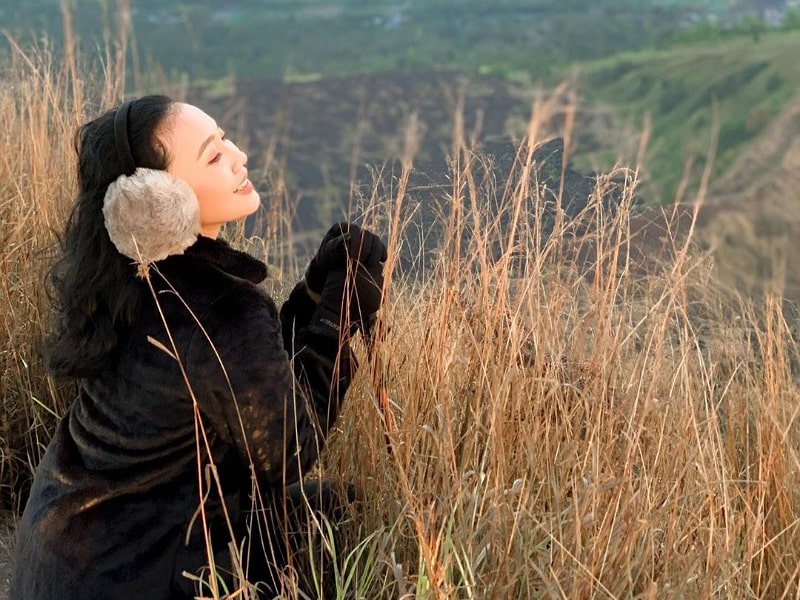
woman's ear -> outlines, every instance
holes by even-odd
[[[120,252],[142,266],[165,258],[170,255],[181,254],[197,240],[201,226],[197,197],[187,183],[162,170],[138,168],[131,176],[123,175],[109,185],[104,198],[103,212],[107,231],[112,242]]]

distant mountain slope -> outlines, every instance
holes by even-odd
[[[0,3],[0,24],[14,36],[39,41],[45,36],[59,41],[62,35],[61,6],[71,7],[76,35],[90,52],[103,43],[105,30],[114,28],[117,7],[129,4],[144,80],[152,69],[172,75],[214,79],[232,74],[247,77],[291,78],[439,68],[506,74],[521,72],[538,76],[549,74],[555,65],[660,45],[684,27],[709,20],[725,23],[731,14],[726,0],[408,0],[401,2],[367,2],[360,0],[235,0],[223,2],[206,0],[167,2],[159,0],[133,0],[122,2],[29,0]],[[0,37],[0,57],[5,41]]]
[[[800,94],[796,99],[775,119],[757,139],[743,147],[730,169],[712,185],[709,195],[707,212],[714,215],[704,221],[697,238],[714,252],[715,260],[721,278],[741,290],[758,293],[768,288],[780,291],[796,302],[800,301]]]
[[[607,102],[620,118],[641,129],[647,118],[653,124],[643,170],[645,180],[640,193],[650,203],[672,204],[681,179],[689,174],[690,185],[682,200],[688,204],[694,200],[700,174],[706,165],[716,126],[718,134],[711,186],[698,217],[696,242],[713,252],[718,276],[733,288],[747,294],[759,296],[767,289],[783,292],[790,301],[800,302],[800,94],[800,32],[769,33],[759,39],[732,39],[711,44],[689,45],[660,52],[643,52],[585,64],[580,69],[578,83],[583,103]],[[616,159],[583,145],[577,157],[579,167],[606,168]],[[689,225],[688,211],[680,209],[678,235]],[[663,219],[653,210],[650,220],[663,223]]]
[[[739,152],[728,170],[713,183],[710,192],[711,199],[722,202],[730,202],[733,198],[740,204],[757,205],[766,197],[779,200],[777,192],[787,192],[783,187],[789,183],[799,183],[800,173],[800,89],[797,97],[769,125],[761,136],[749,143]],[[795,188],[791,195],[800,196],[800,188]]]
[[[649,178],[646,196],[657,201],[672,202],[680,181],[687,171],[695,184],[704,165],[713,136],[715,114],[718,119],[718,149],[714,166],[715,177],[727,171],[744,147],[759,136],[786,107],[800,87],[800,31],[764,34],[757,43],[748,37],[705,44],[687,45],[659,52],[645,52],[620,55],[607,60],[584,64],[579,67],[578,86],[584,102],[590,104],[601,102],[612,106],[622,119],[641,129],[647,118],[653,122],[644,168]],[[591,152],[584,162],[603,169],[614,157],[605,157],[589,148],[582,148],[583,152]]]
[[[692,225],[695,211],[693,248],[712,254],[715,278],[730,289],[757,300],[762,299],[767,292],[781,295],[796,315],[800,309],[800,94],[796,99],[753,140],[741,147],[737,158],[728,170],[713,182],[699,207],[694,206],[695,197],[680,205],[666,206],[648,206],[633,215],[631,221],[632,244],[631,255],[636,262],[649,257],[672,256],[674,249],[683,247]]]

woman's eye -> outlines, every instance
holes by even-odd
[[[221,159],[222,155],[220,152],[216,153],[214,157],[211,159],[209,164],[213,164],[218,162]]]

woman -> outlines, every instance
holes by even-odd
[[[365,328],[380,306],[385,245],[374,234],[346,224],[333,226],[281,311],[258,285],[266,276],[266,265],[216,238],[223,224],[253,214],[261,201],[248,177],[247,158],[208,115],[196,107],[150,95],[124,104],[81,127],[77,141],[79,190],[50,279],[58,309],[59,325],[48,347],[52,375],[78,380],[78,396],[60,423],[40,465],[18,531],[17,558],[11,593],[12,600],[84,598],[191,598],[222,581],[231,590],[231,571],[243,570],[273,593],[280,592],[280,572],[288,559],[289,540],[275,524],[294,509],[305,490],[297,484],[316,459],[348,388],[354,367],[348,337]],[[232,561],[227,547],[244,548],[241,566]]]

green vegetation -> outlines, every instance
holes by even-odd
[[[683,24],[726,14],[724,0],[662,2],[657,0],[527,0],[420,0],[368,2],[353,0],[256,1],[163,3],[152,0],[132,0],[132,18],[141,63],[160,66],[170,75],[186,74],[192,79],[212,79],[233,73],[242,78],[283,78],[287,76],[318,74],[324,77],[376,71],[445,68],[508,74],[521,71],[538,77],[549,75],[558,65],[665,44]],[[35,0],[4,8],[4,26],[15,33],[33,32],[37,38],[44,32],[60,35],[62,14],[54,0]],[[108,22],[114,23],[115,13],[105,0],[83,0],[70,2],[77,34],[89,48],[98,42]]]
[[[579,65],[579,84],[582,97],[590,103],[599,101],[613,105],[622,118],[631,120],[641,129],[646,116],[653,122],[646,166],[651,178],[657,183],[662,201],[671,201],[683,175],[686,161],[695,161],[691,173],[695,183],[706,161],[713,137],[715,118],[718,128],[718,148],[714,164],[715,175],[724,172],[748,142],[755,138],[796,95],[800,89],[800,61],[786,59],[800,55],[800,31],[764,33],[757,43],[745,35],[713,42],[679,45],[668,50],[623,54],[608,59]],[[584,159],[591,162],[598,158],[590,156]]]

